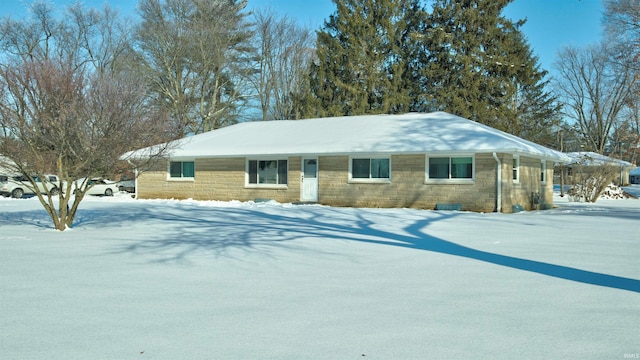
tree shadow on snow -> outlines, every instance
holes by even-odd
[[[187,202],[172,205],[170,210],[157,206],[134,206],[130,204],[116,205],[107,211],[97,210],[79,210],[74,228],[97,228],[101,231],[108,231],[109,227],[146,226],[156,238],[152,239],[142,231],[136,230],[131,233],[144,233],[142,240],[126,239],[126,244],[117,248],[114,252],[151,255],[156,257],[158,262],[181,262],[201,253],[216,256],[238,256],[244,252],[257,252],[270,257],[272,250],[285,248],[294,251],[305,251],[305,245],[294,240],[307,239],[353,241],[427,251],[461,257],[572,281],[636,292],[640,292],[640,280],[599,273],[565,266],[514,257],[478,250],[429,235],[425,229],[436,222],[459,216],[457,212],[416,212],[398,219],[390,211],[387,223],[405,222],[410,218],[415,218],[399,232],[391,232],[381,229],[376,222],[367,218],[369,211],[365,209],[339,209],[317,206],[270,207],[265,211],[259,207],[216,207],[200,206]],[[0,225],[30,224],[42,228],[52,228],[46,212],[39,210],[27,211],[0,213]],[[610,209],[593,209],[579,214],[587,216],[615,216]],[[623,220],[631,218],[627,211],[616,215]],[[380,218],[381,212],[376,210],[375,215]],[[554,216],[563,214],[559,210]]]
[[[52,220],[48,213],[43,209],[38,210],[32,210],[12,212],[0,212],[0,226],[7,226],[28,224],[43,229],[54,229]]]
[[[411,213],[414,220],[399,233],[390,232],[379,228],[375,222],[367,219],[368,211],[364,209],[335,209],[313,206],[283,207],[264,211],[257,207],[246,208],[236,207],[227,208],[207,207],[185,204],[167,211],[156,208],[138,208],[134,214],[129,214],[128,218],[137,221],[149,220],[153,224],[161,223],[171,225],[163,232],[162,228],[154,231],[158,238],[134,242],[116,250],[120,253],[149,254],[156,256],[163,262],[182,261],[201,252],[222,256],[231,256],[234,251],[259,252],[269,256],[269,249],[287,247],[293,250],[304,250],[304,245],[294,242],[301,239],[336,240],[354,241],[389,246],[395,246],[456,256],[572,281],[636,292],[640,292],[640,280],[594,272],[570,267],[487,252],[456,244],[427,234],[426,228],[436,222],[458,216],[456,212]],[[390,212],[388,223],[407,221],[407,217],[395,218]]]

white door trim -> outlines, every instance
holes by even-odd
[[[301,174],[301,191],[300,200],[304,202],[318,202],[318,178],[319,174],[318,163],[318,157],[303,157],[301,163],[302,163]],[[305,168],[305,164],[309,161],[313,161],[315,164],[315,174],[310,173],[311,168]]]

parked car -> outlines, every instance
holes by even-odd
[[[107,196],[111,196],[115,193],[119,192],[119,188],[117,183],[113,181],[106,179],[98,178],[94,178],[89,180],[87,186],[87,190],[85,190],[85,195]],[[77,191],[76,188],[76,184],[80,185],[85,181],[84,177],[83,179],[75,180],[72,186],[73,192]]]
[[[4,175],[0,177],[0,194],[6,197],[21,198],[25,195],[35,195],[35,189],[27,177],[19,175],[13,176]],[[54,175],[46,175],[48,181],[43,181],[37,176],[33,176],[33,180],[34,180],[38,189],[44,194],[49,193],[54,196],[59,194],[60,190],[60,182],[58,176]]]
[[[118,183],[119,188],[120,192],[135,193],[135,180],[123,180]]]

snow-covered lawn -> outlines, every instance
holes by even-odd
[[[0,199],[0,359],[619,359],[640,357],[640,200],[601,200],[594,204],[567,203],[566,198],[556,198],[556,210],[513,214],[477,213],[396,209],[360,209],[288,204],[144,200],[121,197],[88,199],[82,203],[74,229],[57,233],[36,199]]]

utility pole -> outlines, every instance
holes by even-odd
[[[560,196],[564,198],[564,175],[565,171],[564,167],[564,163],[560,163]],[[559,132],[560,151],[563,152],[563,131],[561,128]]]

